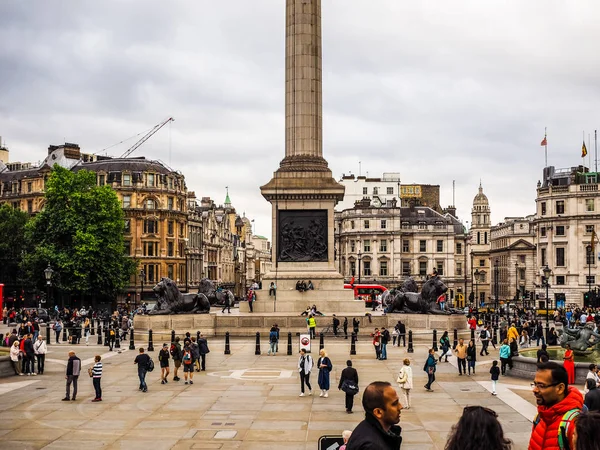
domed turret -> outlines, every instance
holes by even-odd
[[[473,204],[473,206],[477,205],[481,205],[481,206],[485,205],[489,206],[489,202],[487,196],[483,193],[483,189],[480,180],[479,190],[478,194],[474,197]]]

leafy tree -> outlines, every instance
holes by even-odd
[[[0,209],[0,248],[0,282],[13,285],[13,288],[17,284],[20,270],[19,266],[21,262],[24,249],[24,240],[25,226],[29,218],[28,214],[7,204],[1,204]]]
[[[109,186],[96,186],[96,173],[85,170],[73,171],[55,165],[46,185],[45,207],[30,221],[26,229],[26,240],[31,250],[26,257],[25,265],[31,278],[43,282],[39,275],[50,263],[54,269],[53,284],[62,290],[72,294],[89,295],[97,295],[111,299],[129,283],[130,277],[136,270],[136,262],[124,254],[123,234],[124,230],[124,215],[115,192]]]

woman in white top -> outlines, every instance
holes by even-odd
[[[600,387],[600,379],[597,373],[597,366],[594,364],[590,364],[589,367],[589,371],[586,377],[586,382],[584,388],[584,394],[586,394],[590,391],[587,387],[587,379],[591,379],[595,380],[597,387]]]
[[[46,343],[43,339],[42,335],[38,335],[38,338],[33,345],[35,355],[37,359],[37,374],[42,375],[44,371],[45,360],[45,356],[47,352],[47,347]]]
[[[20,375],[22,376],[23,374],[20,369],[19,358],[20,349],[19,346],[19,341],[17,340],[16,339],[10,349],[10,355],[11,363],[15,372],[15,375]]]
[[[398,374],[397,381],[404,395],[405,399],[404,405],[404,409],[410,409],[410,391],[413,386],[413,378],[412,369],[410,366],[410,359],[407,358],[403,360],[404,365],[400,370]]]

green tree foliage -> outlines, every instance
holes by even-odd
[[[27,255],[25,265],[32,280],[44,281],[40,276],[49,262],[54,270],[53,284],[64,291],[76,294],[95,295],[112,298],[128,284],[131,276],[136,270],[136,262],[124,254],[123,234],[124,230],[124,215],[115,192],[109,186],[96,186],[96,173],[85,170],[74,172],[55,165],[46,185],[46,202],[43,210],[30,221],[26,230],[26,240],[31,250]]]
[[[14,208],[8,204],[3,204],[0,208],[0,283],[9,284],[14,284],[18,282],[19,274],[19,269],[24,249],[24,240],[25,226],[28,220],[28,215],[24,212]]]

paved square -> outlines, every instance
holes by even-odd
[[[323,435],[340,435],[344,429],[353,429],[363,416],[359,395],[355,400],[355,414],[345,414],[343,393],[336,389],[339,376],[349,356],[350,340],[328,339],[325,344],[335,367],[331,375],[332,389],[328,399],[318,397],[317,372],[310,378],[317,395],[298,398],[297,354],[268,356],[264,345],[262,356],[254,356],[255,344],[253,339],[232,340],[231,355],[223,355],[224,341],[216,338],[209,341],[211,351],[207,358],[207,372],[195,373],[194,385],[183,385],[183,381],[161,385],[159,366],[147,378],[149,393],[138,392],[137,370],[132,361],[138,351],[107,352],[107,346],[49,345],[45,375],[33,377],[13,377],[0,379],[0,398],[3,407],[0,413],[0,448],[13,449],[196,449],[316,449],[318,438]],[[358,341],[357,354],[351,358],[359,374],[361,391],[370,381],[381,380],[395,382],[397,373],[407,355],[413,361],[414,385],[411,410],[403,410],[401,421],[403,440],[402,449],[442,449],[452,425],[456,423],[464,406],[478,404],[492,408],[497,412],[507,435],[515,444],[514,449],[526,449],[535,408],[532,395],[528,390],[529,381],[502,377],[496,398],[490,392],[489,370],[492,354],[478,363],[478,375],[458,377],[454,361],[439,364],[433,394],[421,388],[427,379],[422,369],[427,351],[426,346],[417,344],[413,354],[407,354],[404,348],[388,347],[388,361],[375,361],[373,347],[366,338]],[[67,353],[72,347],[88,368],[95,354],[103,354],[104,374],[102,378],[103,402],[90,403],[94,393],[91,381],[84,371],[81,376],[77,401],[63,402]],[[157,350],[150,353],[156,362]]]

